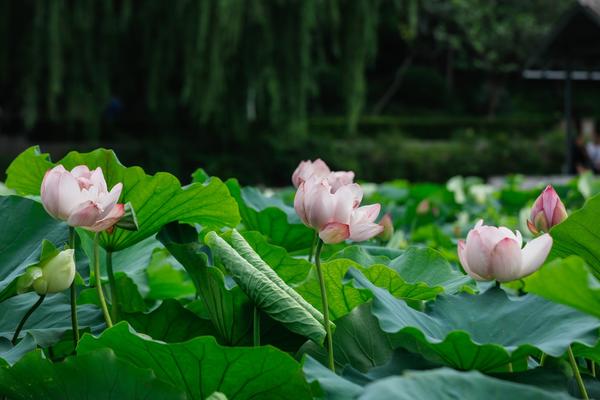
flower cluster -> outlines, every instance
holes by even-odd
[[[470,230],[465,241],[461,240],[458,243],[458,253],[461,264],[467,273],[477,281],[496,280],[500,282],[510,281],[522,278],[535,272],[545,261],[551,249],[553,241],[551,236],[547,233],[551,227],[558,224],[567,218],[567,212],[562,202],[552,186],[548,186],[536,200],[531,211],[531,215],[528,226],[532,233],[539,236],[529,242],[522,248],[522,236],[519,231],[513,232],[505,227],[497,227],[484,225],[482,220],[478,221],[474,228]]]
[[[117,183],[109,192],[101,167],[91,170],[85,165],[77,166],[70,171],[66,170],[61,164],[46,172],[40,188],[42,204],[46,211],[54,218],[65,221],[70,227],[79,227],[94,232],[111,231],[125,213],[125,206],[118,203],[123,187],[122,183]],[[51,256],[43,256],[38,264],[29,267],[19,279],[18,288],[20,292],[34,290],[41,295],[63,291],[72,285],[75,274],[74,249],[70,248],[60,252],[56,251],[51,252]]]

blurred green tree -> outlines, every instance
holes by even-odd
[[[5,114],[17,115],[28,129],[40,121],[59,121],[63,124],[81,126],[90,138],[98,138],[102,121],[112,101],[122,102],[128,113],[149,123],[171,126],[182,121],[218,132],[218,140],[225,144],[247,137],[249,126],[257,126],[281,138],[301,140],[306,134],[308,115],[312,113],[344,113],[346,120],[346,132],[354,132],[364,108],[381,113],[400,86],[407,68],[417,58],[444,55],[448,86],[452,87],[454,68],[474,69],[488,74],[489,89],[488,100],[490,114],[495,110],[506,74],[520,68],[534,39],[547,30],[571,0],[529,0],[314,0],[292,1],[195,0],[134,2],[130,0],[43,0],[27,2],[0,1],[0,106]],[[403,47],[403,59],[386,91],[369,97],[365,72],[375,60],[381,29],[393,29]],[[333,95],[323,96],[319,89],[323,87],[333,88]],[[371,97],[375,99],[373,109],[364,103]]]

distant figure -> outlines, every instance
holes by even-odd
[[[590,160],[592,168],[594,171],[594,173],[598,173],[600,170],[600,134],[594,130],[591,134],[591,140],[586,144],[586,148],[587,154]]]
[[[575,132],[577,136],[576,135],[573,145],[572,158],[573,165],[577,174],[581,174],[594,169],[591,161],[586,148],[585,137],[584,133],[579,129]]]

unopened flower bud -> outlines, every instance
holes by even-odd
[[[25,274],[20,277],[17,282],[17,292],[22,293],[34,290],[40,295],[62,292],[71,286],[75,276],[76,269],[74,259],[74,249],[68,249],[60,252],[54,256],[41,261],[40,263],[30,267],[26,270]]]

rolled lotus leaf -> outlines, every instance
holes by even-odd
[[[239,254],[224,240],[213,231],[207,234],[205,241],[220,259],[236,282],[256,306],[275,320],[281,322],[291,331],[307,337],[322,345],[326,335],[323,325],[310,313],[284,290],[274,283],[262,272],[253,266]]]
[[[262,272],[273,282],[293,298],[302,306],[316,319],[323,325],[323,314],[307,301],[297,292],[279,277],[279,276],[254,250],[241,234],[234,229],[232,232],[232,247],[247,261],[258,270]]]

